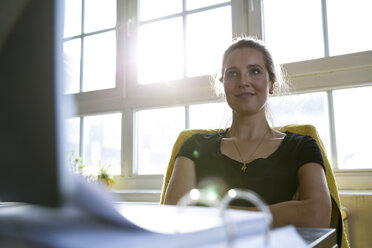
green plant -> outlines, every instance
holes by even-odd
[[[83,174],[85,166],[82,162],[82,160],[80,156],[75,157],[75,151],[72,151],[69,155],[68,153],[68,157],[70,161],[71,168],[73,172],[81,175],[82,174]]]
[[[97,180],[102,183],[106,184],[107,186],[111,186],[114,182],[113,178],[111,176],[108,171],[111,164],[107,164],[105,165],[100,162],[102,161],[99,161],[99,172],[97,176]]]
[[[71,151],[67,156],[69,160],[71,169],[73,173],[75,173],[84,178],[90,183],[100,183],[105,185],[106,186],[111,187],[115,181],[109,173],[109,169],[111,165],[112,164],[102,164],[100,160],[99,163],[99,168],[98,172],[92,168],[95,168],[90,166],[87,167],[83,164],[82,159],[80,156],[75,157],[75,151]]]

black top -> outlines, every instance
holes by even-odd
[[[258,158],[247,164],[247,168],[244,173],[241,169],[243,163],[232,159],[221,153],[221,141],[226,135],[227,130],[210,134],[200,133],[194,134],[184,142],[177,156],[184,156],[194,161],[196,170],[196,179],[199,188],[212,187],[222,196],[231,188],[249,189],[255,192],[268,204],[273,204],[285,201],[291,200],[297,188],[297,170],[303,165],[310,162],[314,162],[319,164],[324,167],[323,159],[319,148],[316,142],[312,137],[286,132],[286,135],[278,148],[271,155],[266,158]],[[233,205],[250,205],[243,201],[235,201]]]

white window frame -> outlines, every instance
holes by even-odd
[[[123,69],[123,74],[117,74],[116,81],[116,88],[111,89],[73,94],[77,107],[77,116],[120,111],[122,115],[122,174],[115,177],[116,189],[140,189],[161,190],[163,175],[136,175],[134,166],[135,142],[135,112],[142,109],[172,106],[187,106],[191,104],[223,100],[214,94],[210,86],[210,76],[203,76],[178,80],[171,83],[160,83],[145,85],[137,85],[136,78],[135,57],[138,21],[137,16],[138,5],[136,0],[117,0],[117,7],[118,18],[117,27],[117,67]],[[372,51],[323,58],[287,64],[283,65],[290,76],[292,84],[296,89],[296,93],[303,93],[372,85]],[[261,8],[262,0],[232,0],[231,3],[233,36],[251,35],[262,39],[262,22],[263,18]],[[372,189],[372,170],[342,170],[334,169],[339,189]]]

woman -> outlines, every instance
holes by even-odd
[[[269,95],[274,93],[278,82],[271,55],[261,42],[253,39],[241,39],[230,46],[224,53],[220,81],[222,82],[227,102],[232,110],[232,125],[224,131],[212,134],[195,134],[184,143],[177,156],[174,168],[165,197],[165,204],[175,204],[186,193],[193,188],[202,187],[202,184],[214,178],[218,178],[221,196],[229,189],[234,188],[250,189],[260,195],[269,206],[272,213],[274,226],[279,226],[291,224],[300,227],[329,227],[331,215],[331,201],[326,179],[322,156],[316,141],[310,137],[288,132],[284,133],[272,129],[267,121],[266,106]],[[232,204],[240,208],[250,209],[244,201],[236,201]]]

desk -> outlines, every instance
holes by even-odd
[[[130,225],[126,225],[121,227],[107,223],[101,219],[87,215],[73,208],[64,209],[50,209],[24,205],[23,204],[12,206],[11,205],[0,207],[0,224],[0,247],[9,247],[9,244],[33,244],[37,241],[35,246],[31,245],[27,247],[89,247],[103,248],[108,246],[118,248],[122,248],[124,243],[129,247],[162,247],[179,247],[178,243],[180,239],[175,236],[166,236],[143,232]],[[308,248],[336,248],[336,231],[332,229],[304,228],[297,228],[298,233],[306,242]],[[272,246],[283,248],[283,244],[288,236],[279,237],[271,244],[277,244]],[[218,247],[225,248],[225,242],[220,242]],[[195,246],[184,245],[183,247],[195,247]],[[213,244],[207,248],[216,247]],[[293,232],[297,232],[293,227]],[[154,214],[151,210],[150,214]],[[211,239],[209,235],[207,239]],[[133,206],[137,208],[140,206]],[[38,235],[34,236],[36,232]]]
[[[297,230],[300,235],[306,242],[311,248],[338,248],[337,241],[336,229],[322,228],[297,228]]]

